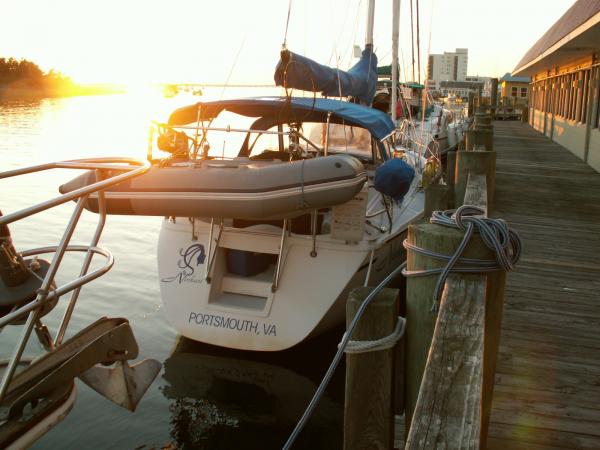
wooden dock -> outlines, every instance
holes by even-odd
[[[600,449],[600,175],[567,150],[520,122],[495,122],[494,148],[497,152],[496,204],[493,216],[506,219],[512,228],[519,232],[524,242],[524,252],[516,270],[508,275],[500,348],[487,449]]]

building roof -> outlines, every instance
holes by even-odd
[[[531,77],[527,76],[513,76],[509,73],[508,72],[498,81],[503,82],[513,82],[530,83],[531,81]]]
[[[559,64],[575,57],[600,49],[600,0],[578,0],[528,51],[517,65],[513,73],[521,75],[532,74],[541,69],[554,64]]]

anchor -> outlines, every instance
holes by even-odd
[[[138,347],[128,321],[122,318],[101,318],[78,333],[53,350],[34,361],[26,369],[14,376],[3,402],[0,406],[0,420],[8,420],[21,416],[26,405],[31,404],[35,406],[39,400],[48,397],[53,391],[70,383],[75,377],[79,377],[87,384],[99,393],[117,404],[133,411],[150,385],[156,377],[162,365],[154,359],[146,359],[130,367],[127,361],[138,357]],[[97,364],[115,364],[114,368],[97,367]]]
[[[146,391],[157,375],[161,368],[161,363],[153,359],[146,359],[131,366],[125,361],[117,361],[114,368],[103,367],[97,365],[92,367],[78,377],[97,392],[106,398],[123,407],[133,412]]]

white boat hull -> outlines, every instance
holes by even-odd
[[[409,223],[422,215],[423,194],[417,191],[403,205],[403,211],[396,219],[391,232],[375,233],[374,239],[351,243],[332,238],[331,234],[317,235],[316,256],[311,256],[313,242],[311,235],[286,235],[282,257],[281,274],[276,291],[272,290],[275,268],[273,264],[266,270],[254,276],[241,276],[230,273],[226,267],[227,249],[274,254],[278,253],[281,240],[281,228],[265,225],[242,229],[225,226],[216,252],[209,249],[210,224],[206,221],[177,218],[175,222],[166,219],[163,223],[158,246],[158,265],[161,294],[167,319],[178,332],[193,340],[235,349],[262,351],[278,351],[292,347],[313,334],[320,333],[344,321],[346,295],[352,287],[364,285],[372,250],[374,255],[369,281],[370,286],[382,279],[403,261],[403,237]],[[209,282],[206,276],[210,253],[215,254]],[[381,217],[381,222],[386,223],[388,218]]]

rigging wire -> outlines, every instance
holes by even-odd
[[[245,42],[247,38],[247,34],[246,34],[243,39],[238,50],[233,62],[227,78],[220,95],[219,100],[222,100],[225,91],[228,86],[233,72],[236,66],[241,52],[244,46]]]
[[[363,0],[359,0],[356,10],[354,26],[351,35],[351,40],[349,44],[348,59],[347,63],[345,65],[346,67],[350,67],[354,54],[354,44],[356,41],[356,37],[357,35],[360,12],[362,6]]]
[[[337,61],[338,66],[340,61],[339,53],[337,47],[338,47],[338,43],[342,41],[343,35],[344,30],[346,30],[346,24],[348,20],[350,8],[346,8],[344,18],[340,30],[341,30],[336,39],[334,39],[332,52],[329,59],[329,65],[334,57],[334,55]],[[358,16],[358,11],[357,14]]]

